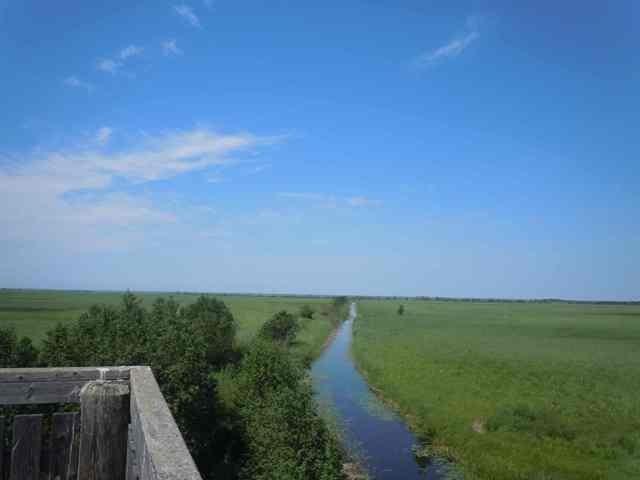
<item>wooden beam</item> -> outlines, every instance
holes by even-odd
[[[131,397],[131,424],[134,444],[129,449],[135,451],[136,461],[129,465],[129,474],[142,480],[202,480],[200,475],[154,377],[149,367],[132,367],[130,373]]]
[[[40,472],[40,461],[42,438],[42,423],[43,415],[38,414],[36,415],[17,415],[14,417],[13,434],[13,446],[11,456],[11,463],[10,480],[39,480]]]
[[[126,476],[127,456],[127,441],[129,418],[129,386],[122,383],[97,381],[88,383],[82,390],[80,394],[82,423],[81,427],[78,477],[83,480],[125,480]]]
[[[75,368],[0,369],[0,405],[38,404],[47,403],[78,403],[80,390],[87,382],[99,380],[120,381],[128,381],[130,367],[106,367],[102,368],[90,367]]]
[[[130,367],[124,366],[119,367],[74,367],[52,368],[14,368],[0,369],[0,384],[7,383],[25,383],[40,382],[73,381],[114,380],[128,380]]]
[[[82,387],[88,382],[84,381],[78,382],[43,382],[21,383],[12,383],[0,384],[0,405],[42,404],[47,403],[79,403],[79,395]]]

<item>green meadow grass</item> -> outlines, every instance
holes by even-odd
[[[397,315],[398,301],[366,300],[358,302],[359,316],[355,324],[353,351],[356,362],[371,384],[403,413],[415,430],[426,442],[425,452],[450,458],[461,466],[467,479],[640,479],[640,307],[621,305],[486,303],[405,301],[405,314]]]
[[[0,290],[0,327],[13,326],[18,336],[28,336],[37,344],[43,339],[47,331],[55,326],[58,322],[67,323],[75,320],[92,305],[97,304],[117,305],[121,300],[122,292],[64,291],[32,290],[6,290]],[[316,312],[311,320],[300,319],[302,329],[298,335],[295,347],[301,354],[313,357],[317,355],[335,326],[332,311],[330,307],[332,300],[327,298],[271,297],[232,295],[213,295],[224,301],[229,307],[238,323],[238,338],[241,343],[245,343],[253,337],[264,322],[275,313],[281,310],[297,313],[302,305],[310,305]],[[142,299],[145,306],[150,306],[156,298],[171,296],[182,305],[186,305],[196,300],[200,293],[167,292],[133,292]]]

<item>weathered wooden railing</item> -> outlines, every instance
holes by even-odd
[[[80,404],[80,413],[54,413],[49,419],[41,414],[15,415],[12,428],[5,431],[5,419],[0,416],[0,480],[163,480],[202,480],[149,367],[136,367],[13,369],[0,369],[0,405],[67,404]],[[5,462],[4,444],[7,436],[10,441],[10,462]]]

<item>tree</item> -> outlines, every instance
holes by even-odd
[[[224,303],[212,297],[202,295],[192,304],[183,309],[182,313],[185,320],[193,325],[196,334],[204,339],[207,350],[207,360],[214,367],[220,367],[232,357],[236,330],[236,325],[233,316]]]
[[[299,329],[299,324],[295,316],[285,311],[280,311],[273,316],[262,326],[259,334],[262,338],[266,338],[278,342],[288,345],[292,343]]]
[[[0,368],[27,368],[36,366],[38,358],[38,350],[34,347],[30,338],[26,337],[18,338],[13,328],[0,328]]]
[[[336,309],[340,308],[346,304],[348,300],[346,296],[338,296],[333,299],[333,304]]]
[[[14,359],[14,353],[17,340],[14,328],[0,328],[0,368],[14,367],[13,361]]]
[[[300,309],[300,317],[310,319],[312,319],[313,315],[316,311],[311,307],[310,306],[305,304]]]
[[[37,348],[33,345],[32,340],[28,337],[22,337],[16,345],[14,356],[16,366],[20,368],[29,368],[37,366],[39,353]]]
[[[404,307],[401,303],[401,305],[399,305],[397,312],[398,315],[403,315],[404,311]]]

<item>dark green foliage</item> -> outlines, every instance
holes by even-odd
[[[16,342],[16,336],[15,331],[11,328],[0,328],[0,368],[5,368],[13,366],[13,353],[15,348]]]
[[[295,316],[285,311],[280,311],[264,323],[260,331],[259,336],[268,339],[288,345],[292,343],[299,329],[299,324]]]
[[[29,368],[37,365],[39,353],[37,348],[33,344],[31,339],[27,337],[22,337],[16,344],[14,355],[15,357],[15,364],[19,367]]]
[[[315,312],[315,310],[308,305],[304,304],[300,309],[300,317],[310,319],[312,319]]]
[[[231,313],[223,302],[212,297],[200,296],[196,302],[186,307],[183,311],[185,319],[192,324],[196,334],[200,336],[205,341],[207,350],[207,360],[213,366],[220,366],[227,362],[232,354],[236,327],[235,322]]]
[[[339,309],[346,305],[349,299],[345,296],[338,296],[333,299],[333,306],[337,309]]]
[[[26,368],[37,366],[38,355],[38,351],[31,341],[28,337],[23,337],[18,340],[14,330],[11,328],[0,328],[0,368],[7,368],[11,367]]]
[[[315,411],[311,389],[300,366],[286,346],[292,342],[299,328],[296,317],[284,311],[279,312],[264,325],[257,339],[247,348],[239,367],[234,367],[239,355],[235,342],[236,325],[233,317],[223,302],[204,295],[183,309],[172,299],[157,298],[149,310],[143,307],[138,297],[127,292],[118,306],[94,305],[76,321],[66,326],[59,325],[48,332],[42,344],[41,363],[50,366],[150,365],[200,471],[205,478],[297,479],[326,480],[341,478],[342,453],[338,444]],[[223,369],[238,372],[235,382],[236,401],[223,407],[219,399],[216,379]],[[25,359],[30,351],[26,342],[23,348]]]
[[[403,315],[404,311],[404,305],[400,304],[397,310],[397,314],[399,315]]]
[[[41,359],[43,364],[50,366],[133,365],[150,365],[166,399],[200,470],[205,474],[218,469],[227,457],[225,417],[217,402],[215,383],[211,374],[221,365],[233,349],[235,327],[233,318],[222,302],[202,296],[193,306],[181,310],[174,300],[158,299],[149,311],[142,307],[140,299],[127,292],[118,307],[98,305],[92,307],[75,323],[67,327],[60,325],[48,332],[43,344]]]
[[[259,337],[248,348],[236,376],[235,400],[241,419],[246,441],[246,451],[240,478],[250,480],[291,479],[308,480],[341,479],[343,454],[337,441],[316,412],[311,387],[305,377],[305,371],[290,356],[284,346]]]

